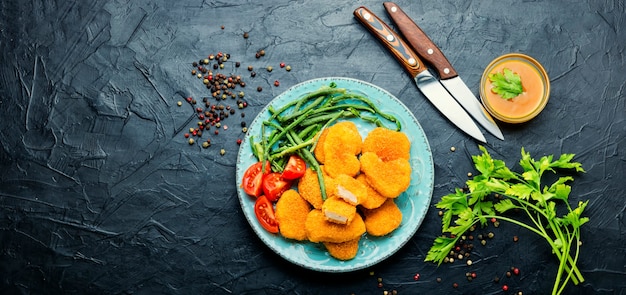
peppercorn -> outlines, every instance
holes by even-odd
[[[182,102],[180,101],[178,101],[177,104],[178,106],[182,106]]]
[[[502,288],[503,291],[508,291],[508,286],[507,285],[503,285]]]
[[[265,50],[263,49],[262,48],[259,52],[260,55],[263,56],[265,55]]]
[[[242,139],[237,139],[237,143],[239,146],[242,142]]]
[[[193,63],[192,61],[192,66],[195,67],[199,66],[198,65],[198,63],[194,61]]]
[[[514,236],[513,239],[514,242],[518,242],[519,239],[518,236]]]
[[[248,129],[247,127],[243,127],[242,130],[243,133],[245,133],[249,130]]]
[[[190,139],[188,141],[189,145],[193,145],[195,142],[196,141],[192,138],[188,138]]]
[[[255,77],[256,76],[256,72],[252,71],[251,73],[251,77]]]
[[[202,143],[202,147],[206,149],[207,148],[210,146],[210,143],[209,143],[205,141],[205,142]]]
[[[261,57],[260,53],[257,52],[255,55],[255,56],[257,59]]]
[[[235,63],[235,67],[238,67],[236,68],[240,67],[241,63],[238,61],[236,62]]]
[[[220,155],[223,155],[221,156],[225,155],[226,152],[225,149],[221,149],[220,151]]]
[[[248,32],[244,32],[243,37],[243,38],[247,39],[249,37],[249,33]]]
[[[248,71],[252,71],[253,70],[253,66],[249,65],[251,66],[248,66]]]
[[[221,27],[222,30],[225,28],[223,24]]]
[[[279,85],[280,87],[280,82],[277,80],[274,81],[274,86],[278,87]]]
[[[267,66],[266,69],[268,72],[272,72],[273,68],[272,66]]]
[[[291,71],[291,66],[289,65],[287,65],[285,69],[287,70],[285,71]]]
[[[494,237],[495,236],[493,232],[489,232],[488,235],[488,236],[490,239]]]
[[[455,152],[456,149],[453,145],[450,149],[450,151]]]

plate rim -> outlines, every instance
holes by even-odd
[[[310,84],[319,84],[320,87],[328,84],[332,82],[338,83],[345,82],[364,85],[382,93],[389,99],[393,100],[403,108],[421,133],[425,146],[424,147],[428,155],[427,160],[422,163],[427,166],[425,170],[429,172],[429,182],[424,193],[427,198],[419,220],[418,220],[413,228],[406,234],[406,238],[402,240],[391,250],[370,262],[352,266],[349,263],[353,260],[343,261],[337,260],[340,265],[334,267],[326,266],[314,266],[303,263],[287,255],[280,249],[276,249],[273,244],[266,240],[266,235],[269,234],[274,238],[283,238],[278,234],[264,233],[260,225],[256,226],[257,222],[254,215],[247,213],[244,202],[244,198],[248,198],[250,202],[254,200],[244,192],[240,186],[240,179],[243,175],[244,168],[239,167],[242,162],[242,157],[244,150],[249,149],[249,140],[250,134],[246,134],[238,152],[236,164],[236,179],[237,193],[241,210],[250,226],[257,236],[270,249],[284,259],[294,264],[307,269],[320,272],[335,273],[342,273],[360,270],[377,264],[387,259],[396,253],[409,242],[421,226],[429,209],[434,189],[434,164],[432,152],[428,139],[421,125],[410,109],[401,101],[395,96],[386,90],[372,83],[354,78],[335,76],[327,77],[315,78],[300,82],[290,87],[270,100],[259,112],[249,125],[249,129],[257,123],[268,112],[268,108],[284,96],[300,88]],[[312,243],[307,241],[290,241],[294,245],[306,243]],[[358,89],[348,89],[351,90],[360,90]]]

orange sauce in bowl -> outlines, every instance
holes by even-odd
[[[547,102],[549,94],[549,81],[543,67],[533,59],[527,56],[520,54],[509,54],[496,59],[486,69],[481,82],[481,98],[487,109],[493,116],[502,121],[510,123],[521,123],[529,120],[538,115],[545,106]],[[523,90],[521,94],[511,99],[504,99],[498,94],[492,91],[493,85],[489,79],[489,75],[495,73],[502,72],[506,67],[520,76]]]

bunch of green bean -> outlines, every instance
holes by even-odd
[[[399,131],[401,127],[400,122],[392,115],[381,112],[377,106],[365,96],[357,93],[353,93],[344,88],[338,88],[334,82],[329,85],[324,85],[317,90],[306,94],[277,109],[269,106],[270,117],[263,122],[260,141],[255,141],[254,136],[249,137],[252,151],[259,161],[267,161],[271,163],[272,171],[281,172],[290,155],[296,154],[303,158],[312,169],[316,171],[320,185],[323,199],[326,198],[323,176],[318,162],[313,154],[317,141],[322,130],[328,127],[341,118],[358,118],[386,128],[381,118],[395,124],[395,129]]]

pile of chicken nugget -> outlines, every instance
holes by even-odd
[[[275,211],[281,235],[289,239],[322,243],[332,257],[341,260],[349,260],[357,256],[360,239],[366,234],[373,236],[385,236],[399,227],[402,221],[402,214],[395,202],[396,198],[409,187],[411,178],[410,153],[410,141],[404,133],[382,127],[375,128],[363,139],[352,121],[341,121],[323,130],[314,151],[315,156],[322,170],[327,198],[323,200],[317,173],[309,167],[295,189],[284,192],[276,204]]]

